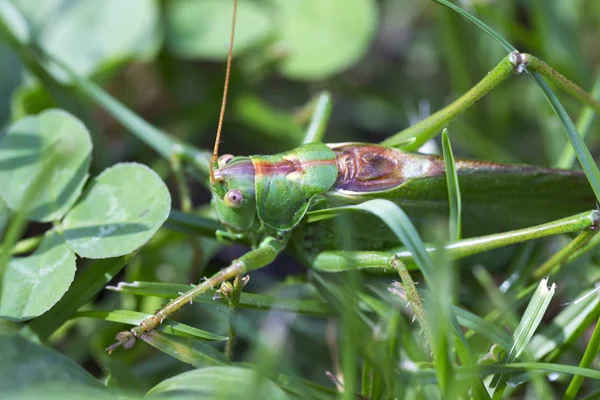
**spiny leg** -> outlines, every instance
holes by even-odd
[[[271,237],[267,237],[254,249],[235,260],[227,268],[223,269],[182,295],[172,300],[165,306],[150,317],[141,322],[139,326],[134,328],[129,331],[118,333],[116,340],[118,341],[106,350],[110,352],[122,345],[127,348],[132,346],[136,338],[155,329],[167,318],[180,309],[186,304],[191,303],[195,297],[228,280],[234,278],[239,275],[243,275],[267,265],[273,261],[280,252],[284,249],[287,242],[287,237],[277,238]]]
[[[477,84],[473,88],[449,105],[416,124],[411,126],[383,141],[382,145],[393,146],[399,146],[408,151],[414,151],[437,134],[454,119],[467,110],[486,94],[513,74],[521,74],[527,67],[535,71],[557,84],[563,89],[583,103],[593,109],[600,114],[600,103],[585,91],[542,61],[532,55],[515,51],[511,53],[503,59]]]

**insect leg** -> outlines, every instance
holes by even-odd
[[[598,210],[592,210],[566,218],[523,229],[496,234],[460,240],[449,244],[445,246],[445,251],[448,257],[455,260],[508,245],[559,234],[579,232],[587,230],[599,230],[600,216]],[[338,272],[348,270],[376,268],[387,268],[394,258],[409,264],[414,264],[411,253],[403,248],[396,248],[386,252],[376,251],[323,251],[316,255],[311,263],[311,267],[316,270],[330,272]],[[431,252],[435,251],[435,247],[428,246],[426,251]]]
[[[287,238],[282,239],[271,237],[267,237],[259,244],[257,248],[250,251],[232,262],[231,265],[223,269],[182,295],[172,300],[165,306],[150,317],[146,319],[138,326],[127,332],[122,332],[117,335],[117,342],[107,349],[109,352],[122,345],[127,348],[132,346],[136,338],[157,328],[163,321],[185,305],[191,302],[195,297],[228,280],[240,275],[246,274],[256,269],[262,268],[273,261],[280,252],[284,249],[287,242]]]
[[[520,53],[514,51],[504,58],[477,84],[473,88],[449,105],[416,124],[411,126],[383,141],[382,145],[393,146],[402,146],[403,150],[412,151],[417,150],[420,146],[436,135],[454,119],[467,110],[486,94],[514,73],[518,74],[528,68],[539,73],[555,82],[563,89],[583,103],[593,108],[596,112],[600,112],[600,103],[578,86],[540,60],[528,54]]]

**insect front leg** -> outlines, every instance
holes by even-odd
[[[272,262],[281,251],[285,248],[287,241],[287,237],[276,238],[272,237],[266,237],[257,247],[235,260],[227,267],[218,272],[206,280],[180,296],[172,300],[165,306],[150,317],[141,322],[139,326],[134,328],[129,331],[121,332],[116,337],[117,342],[106,350],[110,352],[122,345],[126,348],[133,346],[135,339],[155,329],[167,318],[180,309],[186,304],[190,303],[196,296],[206,292],[212,288],[218,286],[222,283],[239,275],[243,275],[267,265]]]

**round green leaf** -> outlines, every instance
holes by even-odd
[[[178,56],[194,58],[194,57],[221,60],[227,58],[227,45],[230,39],[233,2],[220,0],[173,0],[167,3],[167,47]],[[240,0],[238,8],[234,49],[236,54],[240,53],[264,39],[270,31],[270,23],[265,12],[256,4],[248,1]]]
[[[88,75],[96,71],[104,65],[126,59],[135,58],[146,59],[155,55],[160,46],[161,36],[158,1],[154,0],[83,0],[19,0],[14,3],[29,24],[34,35],[45,50],[68,64],[79,74]]]
[[[286,56],[280,65],[280,72],[287,77],[294,79],[322,79],[336,74],[349,67],[365,54],[376,30],[377,18],[377,9],[374,0],[278,0],[282,15],[280,17],[280,45]]]
[[[63,221],[64,234],[70,247],[80,256],[90,258],[105,258],[121,256],[133,252],[147,242],[165,221],[170,213],[171,199],[167,187],[157,174],[145,165],[133,163],[121,163],[107,169],[94,179],[84,197],[68,214]]]
[[[85,127],[79,120],[63,110],[53,109],[42,112],[38,115],[24,118],[9,127],[7,133],[0,141],[0,195],[11,209],[23,211],[28,219],[38,221],[50,221],[60,219],[70,208],[81,194],[82,188],[87,178],[91,157],[92,144],[89,133]]]
[[[17,393],[37,385],[51,384],[67,386],[74,384],[98,388],[102,387],[98,381],[71,359],[47,347],[33,343],[19,336],[0,336],[0,353],[2,361],[0,365],[0,386],[3,396]]]
[[[272,381],[261,376],[253,370],[239,367],[208,367],[183,373],[160,383],[150,390],[147,395],[151,398],[155,396],[162,398],[226,399],[289,399],[282,389]]]
[[[76,268],[75,254],[66,246],[64,238],[61,234],[51,230],[46,235],[40,246],[31,256],[11,259],[2,280],[2,288],[0,300],[0,317],[19,321],[33,318],[41,315],[61,299],[73,280]]]

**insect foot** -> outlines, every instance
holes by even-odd
[[[106,351],[110,354],[116,349],[121,346],[125,349],[129,349],[135,344],[136,338],[141,337],[145,333],[149,332],[153,330],[164,321],[164,317],[156,315],[152,316],[142,321],[140,325],[134,328],[129,331],[123,331],[118,333],[115,338],[116,342],[107,348],[106,347]]]
[[[131,331],[124,331],[118,333],[115,338],[116,342],[107,348],[106,347],[106,351],[110,354],[116,349],[121,346],[125,349],[132,348],[135,343],[136,339],[135,334]]]
[[[591,230],[595,231],[600,229],[600,208],[597,208],[592,214],[592,223],[590,227]]]
[[[228,299],[230,299],[232,295],[233,291],[233,286],[231,282],[223,282],[220,287],[215,293],[213,297],[213,300],[218,300],[223,298]]]
[[[513,70],[515,74],[521,74],[529,64],[529,55],[525,53],[521,53],[516,50],[511,52],[509,56],[510,61],[513,66]]]

